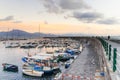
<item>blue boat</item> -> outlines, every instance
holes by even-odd
[[[61,62],[65,62],[71,59],[69,58],[71,57],[70,54],[66,53],[59,53],[58,58],[58,62],[61,61]]]
[[[39,72],[43,72],[41,73],[45,76],[48,75],[46,76],[50,75],[53,75],[56,71],[57,73],[58,68],[59,68],[56,62],[53,62],[53,56],[51,56],[53,55],[49,56],[46,54],[47,55],[43,54],[45,55],[36,55],[29,57],[23,57],[22,60],[26,65],[27,62],[27,66],[24,66],[23,69],[24,72],[22,73],[25,73],[25,70],[29,70],[27,69]]]
[[[73,50],[69,49],[68,48],[65,52],[71,55],[74,55],[75,53]]]
[[[6,63],[1,64],[3,65],[3,70],[6,71],[14,72],[18,72],[18,66]]]

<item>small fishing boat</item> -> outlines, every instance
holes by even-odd
[[[19,43],[10,43],[6,44],[5,48],[15,48],[19,47]]]
[[[29,45],[27,44],[23,44],[19,47],[21,48],[28,49],[29,47]]]
[[[27,63],[25,63],[22,68],[22,73],[25,75],[36,77],[41,77],[42,76],[44,72],[39,69],[38,71],[38,67],[37,67],[34,65],[30,65]]]
[[[20,48],[27,49],[32,48],[36,48],[37,46],[37,44],[35,43],[28,42],[30,43],[25,43],[20,46]]]
[[[55,73],[59,68],[57,62],[53,62],[53,58],[51,54],[51,57],[50,54],[46,54],[42,55],[35,55],[30,57],[26,57],[22,58],[23,62],[25,62],[26,65],[27,63],[27,65],[23,67],[23,73],[28,75],[31,76],[38,76],[38,74],[45,75],[46,76],[47,75],[51,75]],[[36,73],[28,72],[30,71],[34,71]]]
[[[39,44],[38,47],[39,48],[43,48],[45,46],[43,44]]]
[[[69,68],[70,66],[74,60],[72,59],[68,60],[70,61],[65,62],[65,69]]]
[[[18,66],[12,64],[4,63],[2,64],[3,66],[3,70],[6,71],[14,72],[18,72]]]
[[[41,77],[42,76],[44,72],[40,71],[31,70],[30,68],[30,70],[24,69],[22,70],[23,74],[30,76],[37,77]]]
[[[65,62],[69,60],[70,60],[71,55],[67,53],[58,53],[58,57],[56,58],[58,58],[58,62],[61,61],[61,62]]]

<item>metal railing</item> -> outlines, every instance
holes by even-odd
[[[109,65],[108,64],[109,70],[112,70],[110,72],[112,73],[112,77],[114,78],[111,79],[115,80],[119,80],[120,79],[120,52],[116,50],[118,49],[116,48],[111,46],[111,44],[106,40],[99,38],[99,39],[101,42],[104,48],[105,52],[105,54],[104,54],[107,62]],[[119,77],[118,79],[115,77]],[[113,76],[113,75],[114,75],[115,76]]]

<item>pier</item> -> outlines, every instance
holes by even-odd
[[[63,74],[62,72],[61,80],[112,80],[110,75],[108,67],[104,54],[104,50],[100,41],[96,38],[80,38],[76,37],[78,38],[74,38],[72,39],[81,40],[79,41],[83,43],[83,47],[84,47],[82,52],[81,53],[71,65],[68,70],[66,70]]]
[[[79,78],[83,79],[87,78],[85,79],[93,79],[94,77],[93,78],[94,74],[95,76],[96,70],[99,71],[100,71],[99,57],[97,53],[95,51],[93,45],[92,47],[92,43],[89,43],[85,45],[84,44],[85,48],[84,47],[83,51],[77,58],[70,67],[64,74],[68,74],[73,76],[74,77],[75,76]],[[68,77],[66,75],[64,80],[71,80],[67,78]]]

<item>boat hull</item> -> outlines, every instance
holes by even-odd
[[[25,76],[26,75],[34,77],[42,77],[42,76],[44,73],[45,72],[39,71],[27,70],[22,70],[22,72]]]

